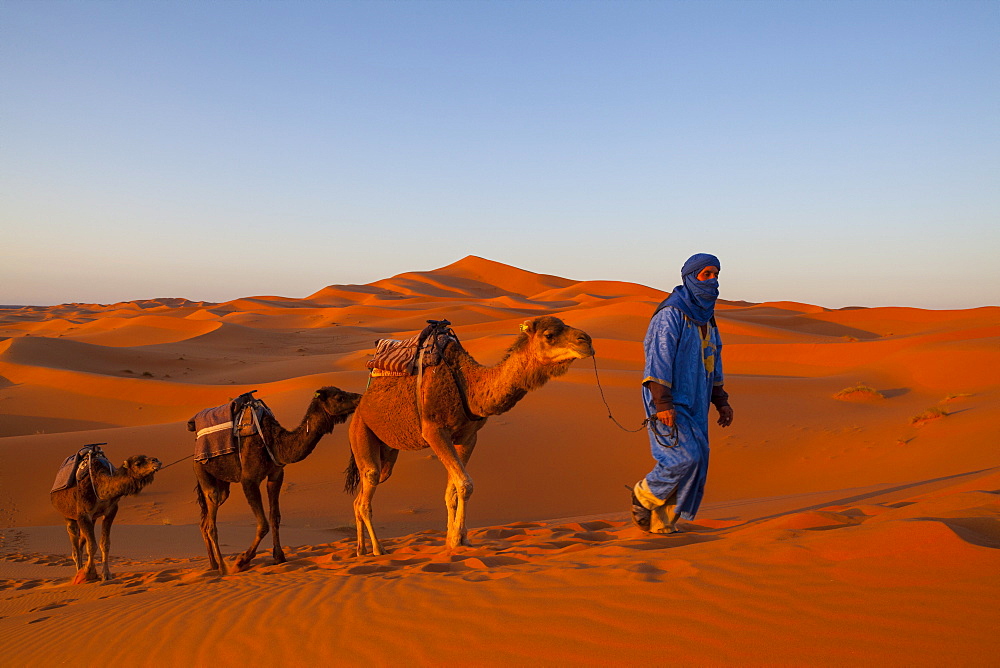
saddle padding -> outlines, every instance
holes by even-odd
[[[104,455],[99,447],[89,446],[84,446],[81,450],[65,459],[59,467],[50,493],[63,490],[75,486],[77,482],[89,473],[88,467],[82,466],[87,460],[89,454],[93,456],[93,464],[101,466],[106,469],[109,473],[113,474],[115,470],[114,466]]]
[[[418,360],[421,334],[404,340],[383,339],[377,340],[375,356],[366,362],[367,369],[380,372],[372,375],[410,375],[416,373]],[[424,339],[422,347],[423,351],[422,364],[423,368],[434,366],[440,363],[443,351],[448,342],[456,339],[453,334],[447,333],[431,334]]]
[[[196,435],[194,457],[195,461],[204,461],[211,458],[236,452],[238,448],[238,441],[234,434],[233,423],[233,402],[229,402],[223,405],[202,410],[191,419]]]
[[[75,485],[76,479],[76,470],[80,459],[79,454],[72,454],[63,461],[58,470],[50,493],[69,488]]]

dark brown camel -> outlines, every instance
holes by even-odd
[[[218,542],[217,511],[229,496],[231,483],[240,483],[246,498],[256,518],[257,527],[255,537],[250,547],[240,555],[235,564],[235,571],[244,570],[256,554],[259,543],[273,528],[273,557],[276,564],[286,560],[281,547],[279,533],[280,518],[279,495],[283,481],[285,465],[301,461],[311,453],[324,435],[331,433],[336,425],[345,422],[358,405],[361,395],[341,390],[335,387],[325,387],[317,390],[300,425],[293,431],[287,431],[269,414],[261,418],[261,428],[278,463],[265,451],[260,435],[240,437],[240,451],[193,463],[197,482],[196,493],[201,512],[201,531],[208,550],[210,567],[225,573],[226,567]],[[270,526],[264,511],[260,486],[266,477],[269,504]]]
[[[78,571],[73,581],[74,584],[98,579],[95,561],[97,543],[95,537],[96,520],[103,517],[101,532],[100,547],[103,567],[100,579],[106,581],[112,578],[109,566],[110,532],[122,497],[135,495],[152,482],[155,472],[161,468],[161,461],[141,454],[127,459],[111,474],[102,466],[95,463],[88,467],[86,473],[72,487],[52,492],[50,496],[53,507],[65,517],[75,565]],[[83,566],[83,553],[84,541],[86,542],[87,560]]]
[[[581,330],[569,327],[556,317],[546,316],[529,320],[521,325],[521,333],[495,368],[479,365],[456,340],[446,345],[440,365],[427,368],[423,374],[419,410],[415,378],[386,376],[374,378],[359,405],[349,431],[352,455],[346,474],[345,489],[351,493],[358,492],[354,502],[358,556],[365,554],[365,527],[372,541],[373,554],[382,555],[384,551],[373,530],[371,503],[377,485],[389,478],[400,450],[416,450],[430,447],[448,471],[448,481],[445,498],[448,511],[447,548],[451,549],[468,544],[466,524],[466,503],[473,490],[472,481],[465,469],[475,446],[478,432],[485,424],[487,416],[498,415],[510,410],[529,391],[540,387],[551,378],[565,373],[573,360],[594,355],[590,336]]]

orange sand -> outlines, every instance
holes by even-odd
[[[495,364],[525,318],[550,313],[593,334],[602,384],[617,418],[638,427],[643,334],[650,312],[665,292],[615,281],[575,282],[471,257],[432,272],[412,272],[366,285],[329,286],[302,300],[263,295],[215,305],[172,298],[105,305],[73,304],[0,311],[0,570],[0,646],[3,665],[242,665],[249,661],[306,664],[491,665],[985,665],[997,662],[1000,585],[1000,307],[941,312],[896,308],[831,310],[791,302],[719,304],[718,317],[736,422],[726,431],[713,426],[713,461],[702,515],[678,537],[648,537],[628,523],[626,489],[651,467],[645,435],[618,431],[600,401],[589,359],[485,427],[469,470],[476,483],[469,514],[473,546],[450,554],[443,549],[445,471],[427,451],[402,453],[395,474],[375,496],[375,516],[390,555],[354,558],[351,499],[340,490],[349,450],[346,425],[337,428],[306,461],[289,466],[281,505],[288,563],[275,566],[265,550],[245,573],[222,577],[206,571],[189,460],[164,470],[141,495],[123,500],[112,543],[114,582],[73,585],[68,540],[46,494],[60,462],[84,443],[105,441],[113,461],[144,452],[170,464],[192,452],[185,421],[197,411],[254,388],[287,427],[298,423],[314,389],[328,384],[359,392],[365,388],[364,362],[378,338],[411,336],[430,317],[448,317],[466,346],[482,363]],[[238,488],[219,514],[223,550],[230,556],[244,549],[252,536],[252,517]],[[862,382],[885,396],[877,401],[837,401],[836,392]],[[928,421],[912,420],[934,406],[947,414]]]

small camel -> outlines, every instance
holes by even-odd
[[[325,387],[317,390],[300,425],[293,431],[286,431],[269,413],[262,416],[261,427],[277,462],[267,453],[259,434],[240,437],[240,451],[193,463],[197,482],[196,493],[201,512],[200,529],[207,548],[211,569],[226,573],[226,567],[218,542],[217,513],[220,506],[228,499],[230,483],[240,483],[246,498],[256,518],[256,534],[251,546],[238,557],[235,566],[235,572],[244,570],[257,553],[258,545],[269,531],[269,523],[264,511],[260,487],[266,477],[269,504],[270,526],[273,530],[273,558],[276,563],[284,563],[286,559],[281,547],[279,534],[280,516],[279,497],[284,475],[284,465],[301,461],[311,454],[322,437],[332,432],[335,425],[344,423],[357,406],[361,396],[335,387]]]
[[[413,377],[384,376],[373,378],[357,409],[349,431],[352,453],[346,472],[345,491],[355,493],[354,510],[357,532],[357,556],[365,555],[365,528],[371,538],[373,555],[382,555],[384,551],[373,529],[371,504],[377,485],[389,479],[400,450],[416,450],[430,447],[448,471],[445,499],[448,515],[446,546],[450,549],[469,545],[466,526],[466,504],[474,486],[465,468],[476,444],[478,431],[486,424],[486,417],[507,412],[530,391],[542,386],[551,378],[565,373],[573,360],[593,356],[591,336],[551,316],[545,316],[524,321],[521,332],[496,367],[485,367],[477,363],[456,340],[448,343],[443,352],[441,364],[424,369],[418,407],[417,386]]]
[[[65,517],[75,566],[78,570],[72,584],[98,580],[95,561],[97,542],[95,536],[96,519],[103,517],[100,544],[102,563],[101,581],[112,580],[109,564],[110,533],[122,497],[135,495],[152,482],[155,472],[161,468],[161,463],[158,459],[138,454],[125,460],[112,474],[94,460],[75,485],[50,493],[50,499],[54,508]],[[88,557],[84,566],[82,557],[85,540]]]

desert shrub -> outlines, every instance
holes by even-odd
[[[919,424],[944,417],[948,415],[948,413],[937,406],[929,408],[911,419],[911,424]]]
[[[854,386],[845,388],[834,395],[834,398],[844,400],[883,399],[885,396],[875,389],[860,382]]]

